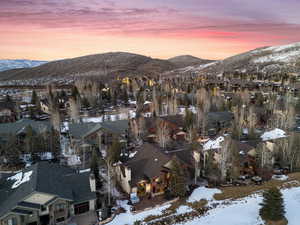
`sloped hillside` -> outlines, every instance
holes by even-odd
[[[213,62],[213,60],[210,60],[198,58],[190,55],[180,55],[182,56],[177,56],[169,59],[167,60],[176,66],[176,68],[181,68],[190,66],[197,65],[205,64]]]
[[[300,43],[296,43],[287,45],[270,47],[266,47],[260,48],[244,53],[227,58],[226,59],[206,64],[190,66],[177,70],[171,72],[175,73],[189,73],[206,74],[217,75],[224,72],[230,72],[251,73],[261,72],[266,73],[300,73]]]
[[[37,67],[26,69],[20,69],[5,71],[0,73],[0,80],[15,80],[46,77],[52,76],[55,77],[78,75],[133,75],[156,74],[173,69],[175,66],[167,60],[152,59],[152,58],[141,55],[123,52],[114,52],[112,53],[107,53],[103,54],[91,55],[75,58],[56,61],[50,62]]]

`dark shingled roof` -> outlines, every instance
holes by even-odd
[[[219,122],[222,121],[232,121],[234,118],[234,114],[230,112],[224,111],[222,112],[210,112],[207,114],[208,118],[208,120]]]
[[[92,130],[96,131],[97,128],[97,130],[101,128],[100,123],[95,123],[92,122],[88,123],[79,123],[69,124],[69,131],[70,135],[72,135],[75,139],[79,139],[83,138]]]
[[[115,134],[121,134],[128,130],[129,125],[128,124],[128,120],[120,120],[116,121],[105,121],[100,123],[88,122],[90,123],[85,123],[69,124],[69,131],[72,136],[77,139],[81,139],[87,137],[87,136],[96,132],[101,129],[109,132]]]
[[[17,206],[23,204],[22,200],[34,192],[37,192],[51,194],[61,198],[68,199],[74,202],[80,202],[92,199],[96,199],[96,194],[90,190],[89,177],[89,172],[83,173],[78,174],[76,170],[57,164],[46,162],[40,162],[23,170],[22,172],[26,172],[33,171],[29,181],[22,184],[16,188],[12,190],[12,185],[14,184],[15,180],[9,180],[6,178],[0,179],[0,217],[12,210]]]
[[[176,127],[181,128],[179,127],[183,128],[184,126],[184,117],[181,115],[167,115],[169,116],[153,117],[146,117],[144,118],[145,122],[145,127],[149,130],[156,130],[157,128],[157,122],[160,121],[164,121],[173,125]]]
[[[10,134],[15,134],[19,133],[23,131],[29,126],[31,126],[34,132],[39,133],[43,133],[49,131],[51,131],[50,130],[52,126],[50,122],[48,121],[36,121],[27,119],[23,119],[13,123],[4,123],[0,124],[0,136],[6,136]]]
[[[153,178],[160,175],[160,171],[161,171],[163,166],[172,159],[171,155],[167,155],[162,152],[159,148],[154,145],[147,143],[145,143],[138,148],[137,147],[137,152],[134,158],[128,161],[125,165],[131,168],[132,172],[131,183],[134,185],[138,182],[146,178]]]

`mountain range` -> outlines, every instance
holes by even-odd
[[[164,72],[189,65],[192,65],[204,63],[208,61],[191,56],[181,56],[167,60],[158,59],[136,54],[124,52],[112,52],[108,53],[91,55],[68,59],[54,61],[37,66],[38,67],[17,69],[0,72],[0,80],[10,80],[29,79],[53,76],[51,77],[58,77],[78,75],[115,75],[119,76],[126,75],[147,75],[160,74]]]
[[[287,45],[271,47],[264,47],[256,49],[221,60],[216,61],[203,59],[188,55],[179,56],[165,60],[161,59],[157,59],[141,55],[124,52],[114,52],[84,56],[75,58],[60,60],[49,62],[41,61],[11,60],[0,60],[0,70],[7,68],[15,68],[13,69],[0,72],[0,80],[15,80],[46,77],[63,77],[77,75],[121,76],[124,75],[150,75],[157,74],[172,75],[196,73],[197,74],[212,74],[216,75],[226,71],[231,72],[251,73],[259,71],[266,73],[279,73],[283,72],[294,73],[300,73],[300,42]],[[6,62],[6,66],[2,66],[1,62]]]
[[[4,60],[0,60],[0,71],[10,70],[12,69],[25,68],[29,68],[39,66],[43,64],[47,63],[47,61],[29,60],[23,59],[10,60],[12,59],[6,59]]]

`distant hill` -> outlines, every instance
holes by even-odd
[[[75,58],[49,62],[36,67],[8,70],[0,72],[0,80],[20,80],[33,78],[52,77],[63,77],[77,75],[85,76],[89,75],[106,76],[111,76],[149,75],[162,74],[170,76],[181,74],[196,74],[217,75],[226,72],[238,72],[247,74],[259,72],[268,73],[300,73],[300,42],[292,44],[280,46],[260,48],[230,57],[223,60],[215,61],[202,59],[188,55],[178,56],[167,60],[157,59],[141,55],[123,52],[112,52],[108,53],[84,56]]]
[[[181,68],[189,66],[205,64],[213,62],[213,60],[210,60],[198,58],[190,55],[180,55],[182,56],[177,56],[169,59],[167,60],[176,66],[176,68]]]
[[[18,69],[6,71],[0,73],[0,80],[14,80],[34,78],[47,77],[51,76],[58,77],[76,75],[137,75],[158,74],[175,68],[175,66],[170,62],[166,60],[155,59],[141,55],[123,52],[113,52],[101,54],[92,55],[50,62],[34,68]]]
[[[182,73],[183,74],[189,73],[218,75],[224,72],[238,72],[247,74],[252,73],[260,72],[267,73],[300,73],[300,42],[297,43],[286,45],[270,47],[264,47],[256,49],[221,60],[204,64],[189,66],[172,71],[166,72],[167,75],[178,74]]]
[[[43,64],[47,63],[47,61],[29,60],[18,59],[16,60],[7,59],[3,60],[0,60],[0,71],[4,71],[13,69],[24,68],[29,68],[39,66]]]

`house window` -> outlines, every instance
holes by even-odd
[[[7,225],[17,225],[17,219],[18,218],[14,217],[7,220]]]
[[[65,203],[59,203],[61,204],[56,204],[55,209],[57,212],[61,212],[64,211],[65,207],[66,207]]]

